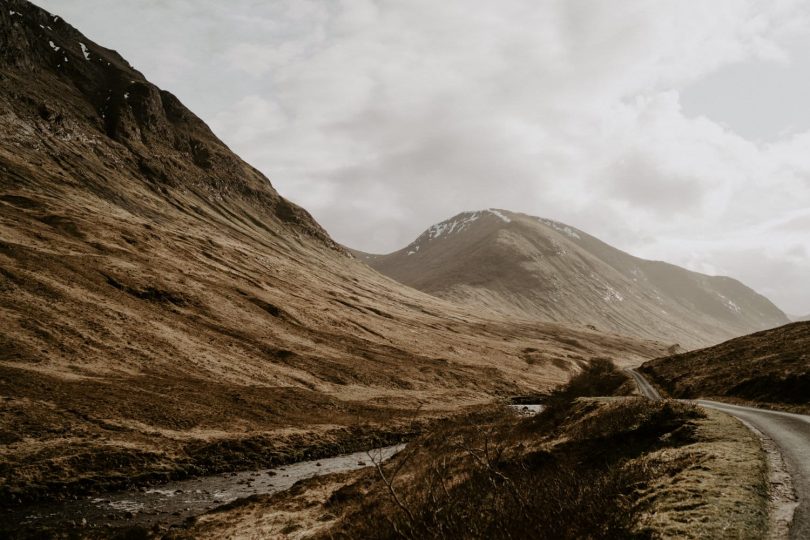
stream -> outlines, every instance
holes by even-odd
[[[171,482],[157,486],[107,493],[102,496],[80,498],[74,501],[41,503],[13,508],[0,509],[0,531],[12,532],[80,529],[90,535],[92,531],[113,530],[136,526],[150,528],[156,525],[167,526],[180,525],[188,519],[239,499],[255,495],[276,493],[290,488],[298,481],[321,475],[356,470],[388,459],[404,448],[403,444],[324,459],[305,461],[274,468],[221,474]],[[522,404],[511,406],[520,416],[531,416],[543,410],[544,405]]]
[[[545,409],[545,406],[541,404],[513,404],[515,405],[510,405],[519,415],[524,416],[532,416],[537,414],[541,412]]]
[[[288,489],[298,481],[320,475],[356,470],[373,464],[369,455],[377,462],[388,459],[404,448],[403,444],[330,458],[300,462],[275,468],[222,474],[166,483],[159,486],[106,494],[98,497],[88,497],[66,502],[45,503],[0,510],[0,521],[3,525],[2,530],[89,529],[114,529],[139,525],[148,528],[158,524],[168,526],[180,524],[187,519],[238,499],[259,494],[271,494]]]

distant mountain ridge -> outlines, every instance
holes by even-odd
[[[766,298],[732,278],[710,276],[687,270],[665,262],[644,260],[621,251],[578,229],[552,220],[496,209],[464,212],[430,227],[408,246],[389,255],[375,255],[354,251],[355,256],[380,272],[402,283],[442,298],[511,315],[592,326],[598,329],[640,337],[667,340],[688,347],[702,346],[789,322],[787,316]]]

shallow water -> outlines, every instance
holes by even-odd
[[[510,406],[514,409],[520,414],[526,416],[531,416],[537,414],[543,410],[544,410],[545,406],[541,404],[515,404]]]
[[[56,529],[80,527],[90,529],[123,527],[137,525],[150,527],[156,524],[169,525],[179,524],[189,518],[241,498],[259,494],[271,494],[288,489],[297,481],[325,474],[355,470],[372,465],[372,459],[378,462],[389,458],[404,448],[403,444],[330,458],[301,462],[276,468],[223,474],[172,482],[153,487],[107,494],[102,497],[91,497],[60,503],[42,504],[0,511],[0,517],[6,530],[11,528],[28,529]]]

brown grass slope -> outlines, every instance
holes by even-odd
[[[193,474],[285,460],[369,443],[356,426],[364,423],[395,430],[406,408],[441,411],[507,394],[534,392],[565,379],[571,370],[595,355],[647,359],[663,352],[658,344],[556,326],[478,317],[463,309],[405,288],[352,259],[301,209],[278,196],[264,176],[238,158],[171,94],[153,86],[114,52],[94,44],[67,23],[22,0],[8,0],[0,11],[0,401],[0,497],[12,500],[180,474]]]
[[[644,364],[640,369],[673,396],[686,398],[709,397],[730,398],[763,403],[785,408],[793,408],[806,412],[810,412],[810,322],[797,322],[778,328],[734,339],[714,347],[650,361]]]
[[[430,294],[453,301],[505,313],[554,321],[592,325],[600,329],[640,337],[668,340],[688,348],[713,344],[726,339],[787,323],[787,317],[768,300],[734,279],[703,275],[667,263],[640,259],[612,247],[580,230],[549,220],[502,210],[485,210],[477,212],[466,212],[431,227],[407,247],[388,255],[372,255],[354,252],[358,258],[389,277]]]

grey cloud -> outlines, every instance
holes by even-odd
[[[703,196],[708,187],[697,178],[668,173],[660,169],[650,157],[637,154],[631,154],[617,161],[607,173],[605,180],[607,196],[630,202],[640,212],[652,212],[658,216],[692,212],[695,207],[700,205]]]
[[[810,57],[805,52],[810,49],[810,36],[789,41],[788,58],[783,62],[768,62],[761,60],[751,60],[727,66],[685,89],[682,100],[687,115],[705,115],[752,140],[775,140],[794,133],[810,130],[810,108],[797,105],[803,102],[810,93]]]
[[[810,214],[806,214],[808,215],[794,217],[776,226],[775,229],[781,229],[790,231],[803,232],[805,233],[810,232]]]
[[[803,247],[793,246],[786,251],[793,251],[793,257],[773,254],[757,249],[742,249],[731,252],[720,248],[714,255],[724,269],[734,268],[737,278],[772,300],[789,313],[806,313],[808,305],[807,280],[807,271],[810,260],[805,252],[802,256]]]

